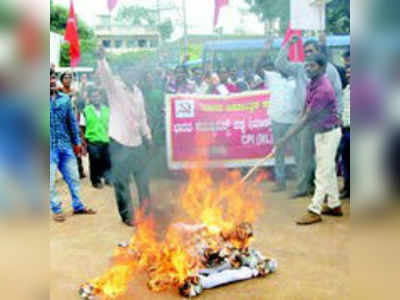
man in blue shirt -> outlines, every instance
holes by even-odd
[[[51,209],[54,215],[54,220],[58,222],[65,222],[65,216],[62,209],[62,205],[58,194],[55,187],[55,180],[57,168],[60,170],[69,188],[72,199],[72,203],[74,214],[95,214],[95,211],[86,207],[81,201],[79,196],[80,188],[80,181],[76,157],[76,155],[80,155],[80,139],[78,125],[73,111],[71,102],[68,96],[61,93],[57,92],[56,76],[54,71],[50,71],[50,203]]]

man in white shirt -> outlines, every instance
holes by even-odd
[[[132,175],[137,186],[139,197],[139,205],[147,212],[150,206],[150,197],[149,182],[147,168],[147,150],[143,144],[144,137],[150,145],[152,141],[151,131],[148,125],[143,96],[133,79],[135,74],[133,73],[125,74],[122,80],[114,77],[108,64],[104,56],[104,49],[99,49],[98,54],[99,58],[98,63],[98,75],[107,93],[110,107],[110,123],[109,128],[111,161],[112,167],[112,176],[119,213],[123,222],[130,227],[136,224],[134,218],[134,209],[131,197],[130,185],[129,184]]]

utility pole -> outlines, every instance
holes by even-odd
[[[183,2],[183,19],[184,37],[184,59],[188,53],[188,45],[187,28],[187,15],[186,4],[186,0],[182,0]]]
[[[157,0],[157,12],[158,34],[159,32],[158,41],[158,49],[162,48],[161,47],[162,42],[161,31],[161,13],[160,0]]]

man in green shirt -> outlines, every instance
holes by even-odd
[[[100,189],[103,187],[102,178],[104,178],[106,184],[111,184],[111,165],[109,151],[109,135],[108,131],[109,127],[110,112],[108,107],[102,103],[102,98],[104,98],[98,87],[93,87],[88,90],[89,105],[86,106],[84,110],[84,114],[86,126],[85,133],[85,137],[88,142],[89,161],[90,165],[90,179],[93,187]]]

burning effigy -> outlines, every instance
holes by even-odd
[[[189,181],[180,194],[179,204],[185,215],[169,225],[163,239],[157,238],[154,217],[144,217],[140,211],[136,217],[140,221],[130,241],[119,245],[115,250],[110,268],[102,275],[80,286],[79,295],[84,299],[115,299],[127,293],[130,284],[140,272],[148,275],[147,286],[152,292],[159,292],[174,288],[184,297],[193,297],[199,295],[202,291],[230,283],[258,277],[264,277],[276,271],[277,267],[276,260],[264,257],[259,251],[250,246],[254,239],[253,225],[257,218],[263,211],[261,203],[261,193],[256,187],[258,180],[244,186],[239,172],[231,172],[223,180],[216,182],[204,168],[197,168],[189,171]]]

